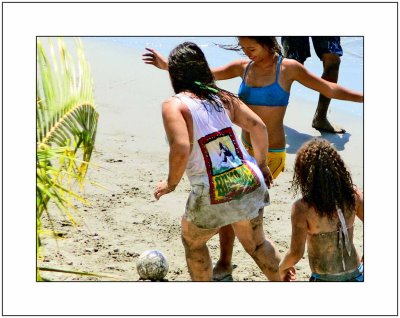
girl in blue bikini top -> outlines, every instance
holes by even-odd
[[[238,95],[241,100],[248,105],[265,106],[286,106],[288,105],[290,93],[287,92],[279,85],[278,80],[282,60],[282,56],[279,56],[276,71],[275,82],[269,85],[261,87],[251,87],[246,84],[246,76],[249,68],[252,63],[252,61],[248,63],[244,73],[242,82],[239,88]]]

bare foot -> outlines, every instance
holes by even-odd
[[[346,131],[345,129],[340,127],[341,126],[334,125],[329,122],[328,119],[324,118],[326,119],[314,119],[312,123],[312,127],[320,131],[323,131],[331,133],[345,133]]]
[[[231,277],[233,269],[237,266],[232,266],[230,263],[229,265],[223,264],[219,261],[218,261],[214,267],[213,270],[213,280],[218,281],[222,281],[227,278]]]

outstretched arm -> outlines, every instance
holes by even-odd
[[[285,64],[287,65],[289,72],[289,78],[297,81],[303,85],[309,88],[319,92],[328,98],[331,98],[356,102],[363,102],[363,94],[361,93],[350,90],[339,85],[325,80],[318,76],[310,72],[301,64],[294,60],[290,60],[286,59]]]
[[[183,116],[182,109],[183,107],[181,102],[175,98],[172,98],[162,104],[162,114],[165,130],[169,143],[170,148],[169,159],[169,170],[168,179],[160,182],[157,184],[154,195],[157,200],[163,195],[173,191],[180,181],[185,171],[190,151],[190,147],[189,134],[185,120]]]
[[[243,75],[244,69],[248,62],[243,60],[238,60],[230,63],[224,66],[212,68],[211,70],[214,76],[215,80],[221,80],[230,79],[236,77],[240,77]],[[168,62],[166,58],[159,52],[152,48],[145,48],[148,52],[142,54],[142,59],[146,65],[147,64],[153,65],[162,70],[168,70]]]
[[[307,235],[307,226],[306,211],[300,202],[301,201],[296,201],[292,206],[291,222],[292,224],[292,232],[290,248],[282,260],[279,267],[279,271],[282,279],[283,279],[287,276],[289,272],[293,270],[294,265],[300,260],[304,253]]]
[[[218,67],[212,68],[211,70],[214,76],[215,80],[224,80],[242,76],[245,68],[248,63],[248,61],[242,60],[236,60],[226,65]]]

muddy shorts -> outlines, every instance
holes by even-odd
[[[308,36],[299,36],[301,37],[293,36],[288,37],[284,35],[281,39],[281,43],[283,48],[284,54],[286,58],[294,59],[303,64],[307,58],[311,56],[310,51],[310,45]],[[343,56],[343,51],[340,42],[340,36],[314,36],[316,37],[311,37],[315,51],[320,60],[322,60],[322,54],[327,53],[335,54],[339,56]]]
[[[193,223],[199,228],[210,229],[217,228],[243,220],[250,220],[255,218],[259,215],[259,211],[269,204],[269,195],[268,190],[264,182],[256,189],[252,192],[248,193],[237,199],[226,202],[215,204],[211,204],[209,184],[202,182],[201,176],[196,181],[196,177],[192,177],[190,181],[192,187],[186,206],[184,217],[189,221]]]

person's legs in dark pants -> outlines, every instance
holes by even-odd
[[[338,81],[339,69],[341,60],[340,57],[343,53],[340,43],[340,37],[312,37],[314,48],[317,55],[323,63],[323,73],[321,77],[326,80],[335,83]],[[327,114],[330,102],[331,99],[324,96],[325,95],[320,94],[316,111],[313,119],[312,126],[316,129],[334,133],[345,133],[344,129],[329,122],[327,118]]]

